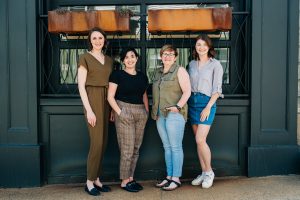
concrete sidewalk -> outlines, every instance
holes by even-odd
[[[257,178],[237,177],[216,178],[213,188],[207,189],[203,189],[198,186],[191,186],[189,181],[185,181],[181,187],[174,191],[168,192],[155,188],[153,181],[142,182],[144,189],[143,191],[136,193],[130,193],[123,190],[116,184],[112,185],[112,192],[104,193],[97,197],[90,196],[84,192],[84,184],[71,184],[51,185],[35,188],[9,189],[0,188],[0,200],[7,200],[62,200],[60,199],[69,200],[99,199],[106,200],[178,200],[229,200],[300,200],[300,175],[291,175],[287,176],[273,176]]]

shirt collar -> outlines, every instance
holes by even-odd
[[[177,64],[176,63],[172,64],[172,65],[167,73],[174,72],[176,68]],[[162,73],[163,73],[164,68],[162,66],[160,69],[161,74]]]

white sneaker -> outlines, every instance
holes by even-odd
[[[202,183],[202,188],[206,188],[204,189],[210,188],[213,184],[213,182],[215,175],[213,171],[206,173],[205,174],[204,179]]]
[[[197,176],[191,183],[192,185],[197,186],[198,186],[203,182],[204,178],[204,173],[202,173],[202,174]]]

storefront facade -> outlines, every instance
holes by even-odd
[[[182,9],[188,6],[204,7],[208,6],[217,7],[228,6],[233,7],[233,19],[231,31],[209,33],[212,38],[224,70],[223,87],[225,98],[218,101],[217,117],[208,140],[212,148],[213,158],[212,163],[217,176],[259,176],[296,173],[300,172],[300,154],[297,142],[297,83],[299,27],[299,2],[295,0],[274,0],[271,6],[267,0],[248,1],[230,0],[200,1],[160,0],[131,0],[126,2],[114,0],[93,1],[61,0],[46,1],[32,0],[22,2],[5,0],[0,2],[0,57],[2,61],[0,72],[0,92],[2,97],[0,104],[0,186],[9,187],[22,187],[58,183],[81,182],[85,180],[86,158],[88,147],[88,136],[82,108],[82,104],[78,95],[76,79],[76,60],[79,54],[85,51],[86,46],[85,37],[81,35],[50,34],[47,27],[47,12],[58,8],[73,9],[126,9],[133,12],[130,22],[131,32],[125,34],[115,33],[109,34],[109,47],[106,53],[116,60],[115,67],[119,68],[118,55],[120,49],[131,45],[140,52],[139,69],[149,76],[150,83],[153,70],[160,65],[158,51],[163,44],[171,43],[179,48],[180,54],[178,62],[185,67],[191,58],[191,52],[196,32],[149,34],[147,30],[147,10],[162,6]],[[156,179],[164,176],[164,162],[162,145],[153,120],[149,119],[147,125],[136,173],[138,179]],[[104,181],[118,181],[119,154],[114,125],[110,124],[109,142],[104,161]],[[190,126],[187,122],[183,145],[185,156],[183,174],[184,178],[192,178],[198,173],[199,167],[194,139]],[[151,88],[148,92],[151,101]]]

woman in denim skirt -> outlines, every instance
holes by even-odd
[[[193,54],[194,58],[189,64],[189,68],[188,72],[190,76],[192,94],[188,102],[189,107],[188,112],[189,118],[191,122],[197,145],[198,159],[199,157],[202,173],[195,178],[192,182],[192,185],[202,185],[202,188],[211,188],[215,176],[211,166],[211,151],[206,141],[209,131],[214,119],[216,111],[216,101],[219,97],[223,97],[222,92],[222,87],[223,69],[219,61],[214,58],[216,53],[212,45],[212,42],[208,36],[203,34],[197,37],[195,47]]]

